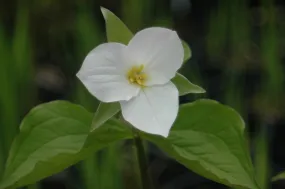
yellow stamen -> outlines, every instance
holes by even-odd
[[[130,83],[135,84],[136,84],[143,87],[144,85],[145,87],[146,78],[147,80],[147,75],[143,72],[144,66],[145,65],[140,65],[138,66],[133,66],[127,73],[127,79],[128,79]]]

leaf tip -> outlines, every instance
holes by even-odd
[[[102,14],[105,20],[107,17],[107,11],[109,10],[103,7],[101,5],[100,8]]]
[[[206,93],[206,90],[204,88],[200,87],[199,86],[200,90],[200,93]]]
[[[274,182],[285,179],[285,172],[282,172],[276,175],[277,176],[272,177],[271,181]]]

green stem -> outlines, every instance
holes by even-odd
[[[134,140],[136,148],[137,158],[139,166],[140,176],[141,179],[142,189],[153,189],[153,188],[150,176],[148,171],[147,160],[143,145],[143,143],[140,137],[137,133],[135,133],[134,138]]]

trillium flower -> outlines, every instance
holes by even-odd
[[[81,68],[77,74],[77,76],[85,86],[91,94],[101,101],[106,103],[119,101],[124,119],[138,129],[148,133],[160,135],[167,137],[171,127],[177,117],[179,104],[179,94],[177,88],[171,81],[174,76],[183,63],[184,50],[181,42],[176,32],[165,28],[154,27],[141,30],[132,38],[127,46],[119,43],[109,43],[101,44],[90,52],[85,59]]]

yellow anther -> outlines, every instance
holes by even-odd
[[[130,83],[135,84],[142,86],[144,86],[145,82],[147,78],[147,75],[143,72],[144,66],[145,65],[140,65],[138,66],[134,66],[128,71],[127,76],[127,77]]]
[[[142,85],[143,85],[143,82],[141,80],[137,80],[137,84]]]

